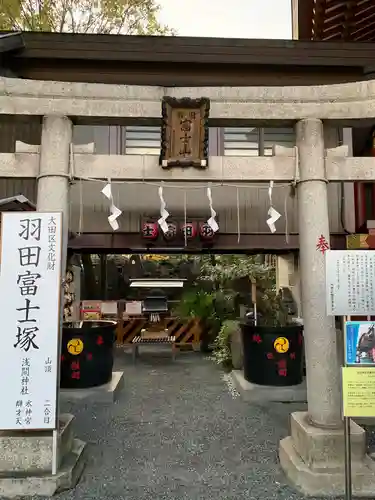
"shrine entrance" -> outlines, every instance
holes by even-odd
[[[115,255],[83,255],[82,258],[85,263],[83,267],[80,305],[81,319],[111,319],[117,321],[116,341],[119,346],[131,347],[136,358],[136,346],[143,344],[171,344],[173,357],[177,350],[210,350],[223,323],[228,320],[244,319],[248,313],[254,313],[257,291],[256,282],[257,276],[262,282],[262,287],[266,286],[272,291],[277,285],[276,256],[220,253],[211,253],[207,248],[198,253],[139,253]],[[226,292],[219,277],[223,269],[231,269],[226,286],[230,288]],[[296,312],[295,304],[290,304],[291,314]]]

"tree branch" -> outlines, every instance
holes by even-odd
[[[2,4],[0,15],[0,29],[8,29],[12,27],[17,29],[45,31],[66,31],[86,33],[94,33],[163,34],[172,33],[169,28],[160,24],[156,19],[160,9],[155,0],[0,0]]]

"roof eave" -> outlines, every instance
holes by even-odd
[[[4,53],[25,48],[25,45],[22,34],[21,32],[15,32],[13,33],[6,33],[0,34],[0,53]]]
[[[18,195],[8,198],[0,199],[0,212],[11,211],[36,211],[36,206],[29,200],[23,195]]]

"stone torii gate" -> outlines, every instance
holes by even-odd
[[[297,487],[307,494],[321,495],[340,494],[344,489],[343,425],[341,415],[340,364],[334,319],[326,315],[325,290],[325,256],[315,248],[321,235],[329,240],[327,182],[375,181],[375,158],[349,158],[346,146],[330,149],[324,145],[324,127],[329,125],[350,127],[362,120],[375,120],[375,81],[315,87],[242,87],[172,88],[128,86],[0,79],[0,114],[27,117],[43,117],[41,146],[19,145],[15,154],[0,154],[0,177],[34,178],[38,180],[37,209],[43,211],[63,211],[66,243],[68,230],[69,180],[73,174],[70,163],[72,136],[72,121],[79,124],[109,123],[114,124],[128,123],[143,119],[161,120],[161,102],[164,96],[210,99],[210,122],[221,125],[255,123],[262,125],[295,124],[297,147],[289,149],[275,147],[273,157],[209,157],[209,168],[200,170],[176,168],[165,170],[160,167],[157,158],[145,155],[101,156],[74,148],[74,175],[78,178],[96,178],[129,181],[142,179],[169,182],[270,182],[295,183],[297,189],[303,314],[304,318],[307,379],[308,412],[291,414],[291,435],[280,442],[280,459],[282,468]],[[375,475],[365,451],[365,435],[363,429],[353,423],[354,490],[366,497],[375,494]]]

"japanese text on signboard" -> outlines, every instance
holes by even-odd
[[[375,256],[373,252],[369,251],[342,251],[336,250],[332,251],[328,250],[326,253],[326,283],[327,305],[327,314],[339,316],[352,315],[370,315],[375,313]]]
[[[7,310],[3,312],[5,324],[2,342],[5,358],[0,367],[1,380],[10,380],[0,390],[4,405],[7,409],[0,416],[0,429],[30,429],[53,428],[55,423],[58,341],[60,306],[61,262],[61,214],[34,213],[11,213],[3,214],[2,223],[1,284],[3,293],[7,294]],[[13,408],[12,416],[9,408]]]

